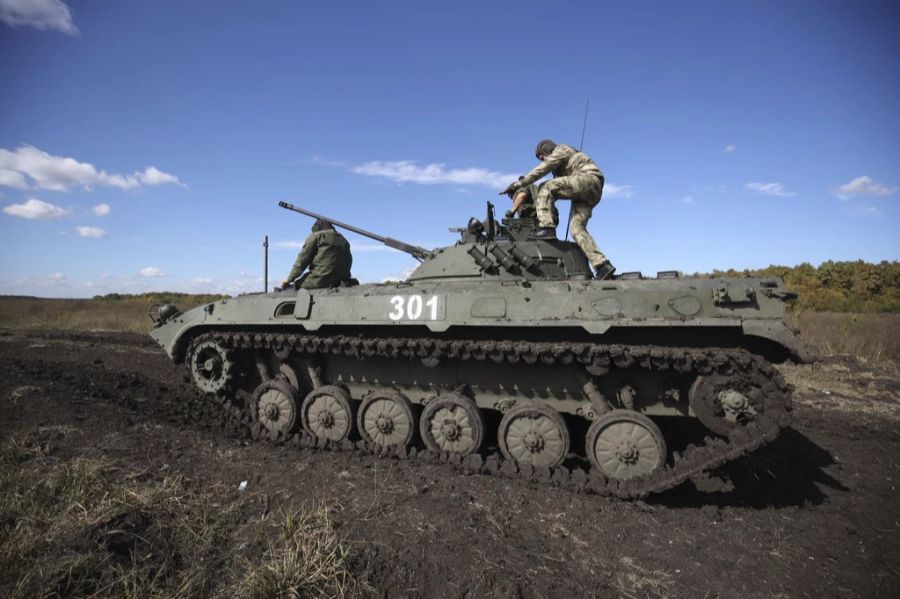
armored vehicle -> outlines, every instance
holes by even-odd
[[[629,272],[612,280],[594,280],[587,258],[574,243],[560,240],[528,240],[535,221],[515,218],[496,221],[490,202],[486,220],[471,219],[454,245],[430,250],[381,236],[282,202],[281,206],[378,240],[421,261],[406,281],[311,290],[290,288],[217,301],[183,313],[171,304],[153,309],[153,337],[176,363],[185,363],[199,391],[222,399],[256,430],[284,440],[292,436],[327,444],[395,450],[399,454],[426,449],[464,464],[497,465],[557,481],[576,476],[595,488],[630,497],[661,491],[772,441],[789,420],[790,389],[772,363],[810,358],[794,332],[782,322],[786,301],[794,297],[778,278],[686,278],[672,270],[651,277]],[[705,432],[700,443],[687,445],[662,432],[683,421],[700,422]]]

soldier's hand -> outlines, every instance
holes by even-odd
[[[512,197],[512,194],[517,190],[519,186],[517,182],[512,183],[505,189],[497,195],[506,195]]]
[[[505,218],[510,219],[514,217],[515,215],[515,211],[510,209],[505,212]]]

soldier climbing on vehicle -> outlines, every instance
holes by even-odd
[[[282,284],[282,288],[289,286],[308,269],[308,272],[299,280],[299,288],[312,289],[336,287],[342,283],[350,281],[351,276],[352,256],[349,243],[327,220],[317,219],[312,227],[312,232],[306,240],[287,278]]]
[[[532,238],[542,240],[556,239],[552,210],[558,198],[570,199],[572,204],[570,222],[573,238],[588,258],[596,273],[596,279],[606,279],[613,275],[615,268],[598,248],[586,228],[594,207],[600,202],[604,183],[603,173],[592,159],[579,150],[565,144],[557,144],[550,139],[539,141],[535,150],[535,156],[542,163],[510,185],[501,193],[509,195],[535,182],[551,172],[555,178],[540,185],[535,200],[538,228],[532,233]]]

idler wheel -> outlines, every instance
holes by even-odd
[[[276,379],[261,383],[254,392],[259,422],[272,434],[289,434],[295,429],[298,419],[297,390],[287,382]]]
[[[213,394],[225,391],[233,375],[234,363],[230,358],[227,350],[214,341],[204,341],[193,348],[188,359],[189,368],[195,385],[203,392]]]
[[[433,451],[454,453],[464,456],[477,452],[483,443],[485,426],[483,415],[472,400],[459,394],[446,394],[439,396],[427,404],[420,418],[419,424],[421,437],[427,448]]]
[[[415,432],[415,421],[411,404],[407,398],[400,393],[388,391],[374,393],[365,398],[359,408],[357,422],[360,434],[366,442],[379,447],[385,447],[408,446],[413,440]]]
[[[645,415],[629,410],[619,409],[604,414],[589,427],[585,440],[585,445],[587,456],[593,466],[597,468],[610,479],[626,480],[647,475],[664,465],[667,454],[666,444],[658,427]]]
[[[341,387],[326,385],[311,391],[304,399],[301,408],[302,425],[304,430],[319,439],[338,442],[346,439],[353,433],[354,419],[350,394]]]
[[[497,433],[500,450],[506,458],[521,464],[552,468],[560,465],[569,453],[570,443],[569,431],[561,415],[547,406],[539,404],[525,404],[516,407],[505,414],[501,420]]]
[[[738,425],[752,420],[755,415],[764,411],[762,391],[749,382],[738,376],[710,375],[698,377],[691,386],[689,397],[690,405],[697,418],[711,431],[720,435],[726,436]]]

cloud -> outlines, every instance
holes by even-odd
[[[92,212],[97,216],[105,216],[111,213],[111,207],[106,204],[98,204],[92,208]]]
[[[39,200],[35,198],[31,198],[22,204],[14,204],[3,208],[3,212],[10,215],[22,218],[36,220],[48,220],[64,218],[70,214],[70,211],[50,203]]]
[[[104,229],[96,227],[84,226],[77,226],[76,228],[77,232],[80,237],[89,238],[101,238],[106,237],[107,233]]]
[[[299,241],[282,241],[271,244],[273,248],[280,249],[301,249],[303,246],[303,242]]]
[[[191,279],[191,283],[197,285],[207,285],[213,283],[214,279],[207,277],[195,277]]]
[[[843,200],[859,195],[866,195],[880,197],[891,195],[897,191],[897,187],[889,188],[881,183],[874,181],[868,176],[863,176],[852,179],[850,182],[840,186],[834,192],[836,196]]]
[[[58,272],[50,275],[50,279],[57,281],[61,281],[66,279],[66,276],[62,273]]]
[[[616,197],[629,198],[633,197],[635,192],[633,186],[629,185],[618,185],[611,183],[604,184],[603,197]]]
[[[161,171],[155,167],[149,166],[143,171],[135,171],[132,175],[110,174],[90,164],[68,157],[55,156],[31,146],[23,145],[14,151],[0,148],[0,184],[23,189],[31,187],[60,191],[66,191],[72,187],[79,186],[88,189],[92,186],[104,186],[128,190],[142,185],[153,186],[164,184],[174,184],[184,186],[176,176]]]
[[[795,196],[796,192],[790,192],[785,190],[783,184],[775,182],[769,183],[755,182],[745,183],[745,189],[761,195],[766,195],[784,197]]]
[[[686,196],[681,199],[682,203],[687,204],[695,204],[695,199],[691,196]]]
[[[425,185],[447,184],[460,185],[475,185],[496,188],[503,188],[511,182],[516,180],[517,175],[507,174],[476,167],[460,169],[448,169],[444,164],[436,163],[420,165],[413,161],[374,161],[365,163],[351,168],[354,173],[370,176],[382,177],[400,183],[408,182]]]
[[[166,273],[158,267],[145,267],[140,270],[139,273],[142,277],[152,278],[157,277],[165,277]]]
[[[727,153],[733,153],[736,149],[736,145],[734,144],[729,144],[724,147],[724,152]]]
[[[56,30],[71,35],[75,35],[79,33],[72,20],[72,14],[66,4],[60,0],[0,0],[0,20],[10,26],[15,27],[32,27],[42,30]]]

